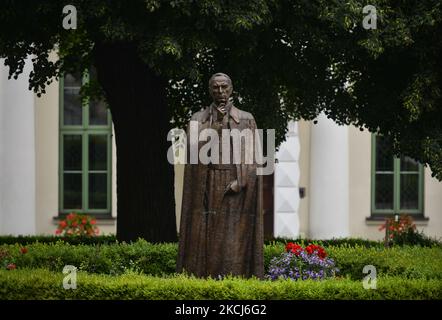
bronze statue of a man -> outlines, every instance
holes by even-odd
[[[230,145],[229,163],[225,163],[226,155],[219,154],[219,163],[202,164],[200,160],[195,164],[186,164],[185,169],[180,231],[179,252],[177,267],[178,272],[184,271],[199,277],[212,277],[216,278],[231,274],[232,275],[247,277],[255,276],[259,278],[263,278],[263,220],[261,206],[261,180],[256,171],[257,165],[255,159],[250,163],[244,162],[244,154],[250,146],[240,143],[241,162],[235,161],[232,157],[235,146],[230,137],[227,141]],[[209,79],[209,88],[213,101],[211,105],[194,114],[191,120],[198,124],[199,135],[204,129],[213,129],[218,133],[220,154],[227,149],[221,146],[225,141],[221,138],[223,129],[238,130],[250,129],[254,133],[257,126],[252,115],[235,107],[229,99],[233,89],[230,77],[222,73],[216,73]],[[199,153],[204,142],[199,141],[197,149]]]

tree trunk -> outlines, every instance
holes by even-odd
[[[132,241],[143,238],[150,242],[172,242],[177,240],[175,213],[174,186],[174,175],[173,166],[167,162],[167,151],[170,144],[167,140],[167,134],[170,128],[170,116],[169,109],[166,104],[165,81],[159,77],[140,60],[134,46],[123,44],[104,45],[96,44],[94,57],[98,80],[103,88],[111,111],[115,132],[117,151],[117,238],[121,241]]]

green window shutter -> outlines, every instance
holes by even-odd
[[[423,214],[423,188],[424,170],[421,164],[408,157],[395,157],[391,152],[391,145],[387,138],[373,134],[372,139],[371,179],[371,205],[373,215],[398,214]]]
[[[59,158],[59,213],[64,214],[74,211],[96,215],[110,215],[111,208],[112,130],[112,125],[110,113],[106,105],[101,101],[90,101],[86,99],[81,102],[80,91],[81,85],[89,81],[89,73],[85,72],[83,76],[67,74],[60,81]]]

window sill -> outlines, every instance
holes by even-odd
[[[368,217],[366,217],[366,224],[369,225],[380,225],[384,223],[387,218],[390,218],[395,216],[390,214],[386,215],[374,214],[372,216]],[[412,217],[415,224],[420,226],[424,226],[428,224],[429,220],[429,218],[421,214],[415,214],[417,215],[410,214],[411,218]]]
[[[116,223],[116,217],[114,217],[109,214],[103,214],[99,215],[95,215],[94,218],[96,219],[97,225],[115,225]],[[58,216],[54,216],[52,220],[52,221],[54,225],[58,225],[58,222],[61,220],[66,218],[67,214],[61,214]]]

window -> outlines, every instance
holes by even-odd
[[[394,157],[391,151],[390,142],[387,138],[377,135],[372,135],[372,212],[374,215],[379,214],[418,214],[423,215],[423,166],[419,163],[408,157]]]
[[[89,81],[89,73],[82,74],[67,74],[60,81],[60,98],[59,171],[59,205],[61,215],[74,211],[97,215],[111,215],[111,139],[112,129],[110,113],[103,101],[81,101],[79,92],[81,85]]]

